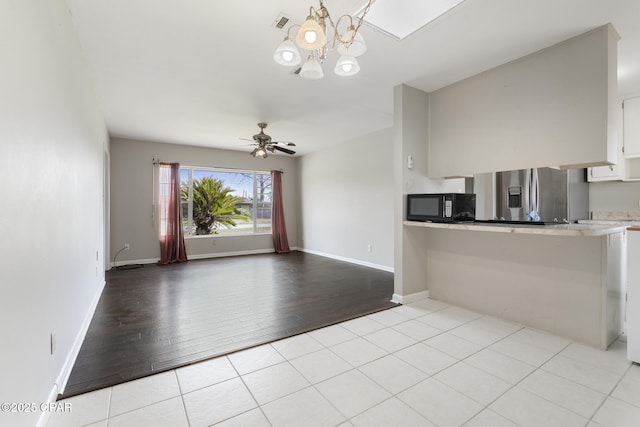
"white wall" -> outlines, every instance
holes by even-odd
[[[429,94],[406,85],[399,85],[394,88],[393,168],[394,174],[394,194],[393,198],[394,214],[394,242],[395,252],[394,301],[407,303],[414,299],[426,296],[426,265],[423,261],[424,253],[416,248],[420,245],[420,233],[403,225],[405,218],[406,194],[417,193],[463,192],[465,188],[465,179],[432,179],[427,177],[430,154],[427,140],[429,133]],[[408,168],[408,155],[413,158],[412,169]]]
[[[139,262],[156,262],[160,256],[157,227],[152,218],[153,204],[152,157],[156,158],[163,162],[177,162],[184,166],[219,167],[253,170],[283,170],[283,199],[289,242],[290,246],[296,246],[298,233],[297,218],[298,196],[298,181],[297,158],[280,155],[270,155],[265,159],[252,157],[246,152],[114,138],[111,141],[111,159],[110,260],[126,243],[130,243],[130,250],[121,252],[117,258],[117,264]],[[201,236],[184,239],[188,257],[192,259],[199,257],[218,256],[231,254],[273,251],[272,235],[258,235],[254,236]]]
[[[430,94],[429,129],[429,176],[441,177],[549,166],[585,166],[615,163],[617,134],[616,111],[616,46],[618,35],[609,24],[597,29],[442,88]]]
[[[96,103],[66,5],[60,0],[20,0],[0,2],[0,38],[2,46],[2,65],[0,69],[0,214],[0,329],[3,344],[0,353],[0,402],[32,402],[40,404],[55,396],[73,361],[69,359],[83,335],[83,330],[104,283],[103,256],[103,158],[107,137],[105,125]],[[0,412],[0,426],[35,426],[42,413],[38,412],[17,414]],[[54,330],[56,335],[56,352],[50,355],[50,334]]]
[[[300,157],[301,229],[300,233],[301,245],[306,251],[348,260],[387,270],[393,270],[393,134],[391,127],[356,139],[336,147]],[[371,244],[371,252],[367,251]]]
[[[635,218],[640,218],[640,182],[629,182],[613,181],[611,182],[593,182],[589,184],[589,210],[594,212],[599,211],[628,212]]]

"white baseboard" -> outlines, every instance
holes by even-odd
[[[226,252],[218,253],[196,254],[187,254],[188,259],[193,260],[214,258],[261,254],[270,253],[274,253],[274,249],[270,248],[268,249],[248,250],[244,251]],[[158,257],[153,259],[140,259],[120,261],[110,263],[112,267],[124,266],[124,265],[147,264],[155,264],[159,261]]]
[[[230,252],[218,253],[200,254],[192,255],[188,255],[188,259],[192,260],[214,258],[235,256],[252,255],[270,253],[274,253],[274,249],[259,249],[257,250],[253,250]]]
[[[351,258],[344,257],[336,255],[303,248],[295,248],[298,250],[303,252],[321,256],[338,260],[368,267],[389,272],[393,273],[394,269],[391,267],[385,266],[364,261]]]
[[[160,260],[157,258],[153,259],[149,259],[127,260],[114,262],[111,262],[111,267],[115,267],[127,265],[140,264],[154,264],[158,262]]]
[[[51,411],[42,411],[37,423],[35,427],[46,427],[50,417]],[[45,403],[50,404],[56,402],[59,391],[58,385],[54,384],[47,399]]]
[[[56,402],[58,395],[63,393],[85,337],[106,283],[103,279],[100,283],[78,333],[71,349],[68,354],[62,367],[50,392],[46,403],[52,403]],[[39,427],[45,427],[48,421],[50,415],[50,411],[43,411],[36,426]]]
[[[407,304],[424,299],[429,298],[429,291],[423,291],[403,296],[398,294],[393,294],[391,301],[398,304]]]
[[[299,251],[343,261],[368,267],[393,273],[394,271],[392,267],[385,266],[355,259],[335,255],[297,247],[291,247],[291,251]],[[190,260],[224,257],[274,253],[274,249],[270,248],[268,249],[264,249],[230,252],[187,255]],[[143,259],[120,261],[112,263],[112,267],[136,264],[153,264],[157,263],[159,259]]]
[[[100,298],[104,289],[106,282],[102,280],[86,315],[80,330],[77,335],[72,348],[68,355],[66,360],[56,382],[58,385],[59,393],[63,393],[81,347],[89,327],[92,320]]]

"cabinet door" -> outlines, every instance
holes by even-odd
[[[621,180],[622,178],[618,165],[611,165],[609,166],[604,166],[592,167],[588,168],[588,181],[592,182],[597,181],[604,181]]]
[[[624,155],[627,157],[640,157],[640,97],[629,98],[623,101],[623,133]]]
[[[630,230],[627,234],[627,297],[626,319],[627,333],[627,343],[628,359],[635,362],[640,363],[640,264],[636,261],[640,256],[640,231]]]

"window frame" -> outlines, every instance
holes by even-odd
[[[251,233],[225,233],[201,235],[184,233],[184,239],[232,237],[255,236],[265,236],[273,234],[273,220],[272,216],[269,231],[260,231],[257,225],[258,199],[258,193],[257,175],[268,175],[270,180],[272,180],[270,171],[233,168],[211,167],[180,165],[180,171],[184,170],[188,170],[188,189],[189,199],[187,202],[187,229],[192,231],[194,226],[193,219],[193,171],[220,172],[240,174],[251,174],[253,178],[252,188],[253,192],[252,199],[252,208],[255,215],[252,216],[253,223]],[[271,191],[271,204],[273,203]]]

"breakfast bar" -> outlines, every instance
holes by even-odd
[[[412,277],[420,277],[420,283],[414,283],[412,288],[426,290],[432,298],[556,334],[604,350],[622,333],[624,313],[624,249],[626,242],[625,225],[565,224],[541,226],[527,225],[472,223],[439,223],[404,221],[403,226],[404,237],[413,249],[410,254],[405,251],[404,270],[413,272]]]

